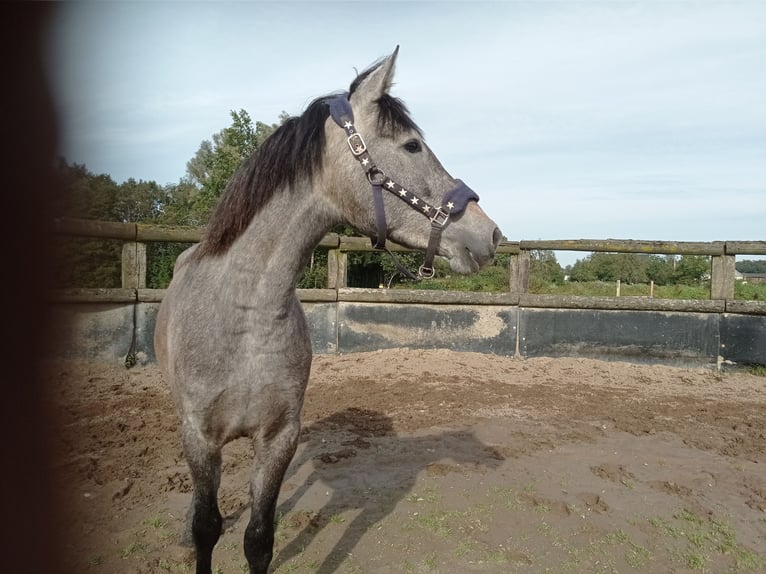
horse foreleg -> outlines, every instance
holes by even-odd
[[[187,516],[187,536],[190,532],[196,552],[196,574],[210,574],[212,570],[212,555],[213,549],[221,534],[223,519],[218,507],[217,494],[220,483],[221,463],[221,450],[211,450],[205,441],[184,436],[184,451],[190,469],[193,486],[193,494],[192,503]]]
[[[280,488],[286,471],[295,452],[300,432],[300,422],[296,420],[286,424],[272,437],[258,437],[254,438],[255,457],[254,462],[255,466],[251,482],[252,504],[251,517],[244,536],[244,549],[251,574],[266,574],[273,555],[275,510]]]

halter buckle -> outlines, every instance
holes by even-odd
[[[366,145],[362,137],[359,133],[355,133],[348,136],[347,142],[351,151],[354,156],[359,156],[367,150]]]
[[[445,212],[439,206],[435,211],[434,215],[430,217],[432,224],[442,227],[446,224],[449,218],[449,213]]]

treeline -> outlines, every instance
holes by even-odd
[[[742,273],[766,274],[766,260],[743,260],[741,261],[737,261],[735,266],[736,270]]]
[[[687,285],[698,285],[710,279],[711,262],[710,257],[694,255],[653,255],[629,253],[594,253],[576,262],[571,268],[569,275],[570,281],[585,282],[596,281],[613,282],[619,280],[628,284],[653,282],[658,285],[682,284]]]
[[[289,117],[283,112],[277,123],[254,122],[245,110],[231,111],[231,124],[201,143],[196,153],[187,163],[185,175],[175,184],[160,185],[153,181],[131,179],[118,184],[109,175],[91,173],[85,165],[69,164],[62,159],[57,167],[66,192],[58,199],[54,210],[59,216],[111,221],[155,223],[169,225],[204,226],[227,182],[241,163],[259,148],[263,141]],[[659,285],[677,284],[698,285],[709,279],[710,259],[704,256],[671,256],[593,253],[565,270],[560,266],[553,251],[537,250],[531,252],[530,291],[539,292],[546,285],[562,285],[565,281],[586,282],[590,281],[637,283],[652,281]],[[120,287],[122,242],[74,238],[67,238],[58,245],[57,268],[51,283],[58,287]],[[509,285],[508,254],[499,254],[492,266],[471,277],[453,276],[446,262],[437,262],[435,279],[418,283],[418,288],[488,291],[506,291]],[[405,286],[407,282],[387,255],[375,252],[349,253],[349,285],[354,287]],[[147,247],[147,287],[164,288],[169,284],[175,258],[189,244],[153,243]],[[317,249],[298,286],[304,288],[327,287],[327,252]],[[741,272],[766,273],[766,261],[739,261],[736,268]],[[398,256],[408,269],[417,269],[424,259],[420,253],[406,253]],[[359,235],[353,228],[342,226],[332,231],[346,235]]]
[[[232,124],[201,143],[196,154],[187,163],[185,175],[176,184],[160,185],[155,182],[131,179],[119,184],[108,175],[91,173],[85,165],[69,164],[62,159],[57,167],[65,192],[54,207],[58,216],[112,221],[154,223],[170,225],[204,226],[228,180],[243,160],[253,153],[279,125],[253,122],[246,110],[231,111]],[[53,283],[59,287],[120,287],[121,242],[84,239],[65,240],[58,246],[57,267]],[[175,258],[188,244],[155,243],[148,246],[147,285],[151,288],[164,288],[169,283]]]
[[[71,164],[62,159],[57,166],[65,192],[56,202],[55,212],[58,216],[110,221],[154,223],[168,225],[205,226],[228,181],[242,162],[258,149],[264,140],[279,127],[279,123],[254,122],[245,110],[231,111],[232,124],[201,143],[195,155],[187,163],[185,175],[175,184],[160,185],[153,181],[131,179],[118,184],[109,175],[91,173],[85,165]],[[111,288],[121,286],[121,241],[68,238],[60,242],[56,259],[58,263],[52,282],[57,287]],[[380,283],[392,284],[403,281],[391,259],[378,253],[349,253],[349,285],[377,287]],[[155,243],[147,247],[147,287],[164,288],[169,284],[175,259],[189,244]],[[298,286],[304,288],[321,288],[327,286],[327,252],[317,249]],[[409,253],[400,255],[401,262],[411,269],[417,269],[423,260],[422,254]],[[353,228],[342,226],[332,230],[343,235],[359,235]],[[281,124],[289,118],[284,112],[279,119]]]

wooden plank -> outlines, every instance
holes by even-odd
[[[347,286],[347,277],[348,257],[347,253],[337,249],[330,249],[328,252],[328,288],[332,289],[336,289]]]
[[[339,246],[340,250],[346,252],[350,251],[355,252],[364,252],[377,251],[372,245],[370,239],[366,237],[339,236]],[[386,244],[389,250],[399,252],[411,252],[413,250],[398,244],[389,240]]]
[[[525,240],[520,242],[521,250],[554,250],[604,252],[645,253],[660,254],[700,255],[723,255],[726,243],[721,241],[713,242],[646,241],[611,239],[600,240],[586,239],[576,240]]]
[[[521,294],[519,302],[519,307],[542,308],[616,310],[644,310],[667,311],[681,311],[715,313],[725,312],[725,302],[721,300],[655,299],[640,297],[599,297]]]
[[[341,251],[353,251],[366,252],[375,251],[371,243],[369,238],[365,237],[339,236],[339,243]],[[506,241],[499,244],[496,253],[503,253],[515,254],[520,252],[520,246],[519,242],[514,242]],[[409,248],[388,240],[386,245],[391,251],[402,252],[418,252],[422,250]]]
[[[726,253],[734,255],[766,255],[766,241],[726,241]]]
[[[84,288],[82,289],[58,289],[49,291],[46,295],[46,299],[51,302],[64,303],[133,303],[137,301],[137,293],[135,289],[123,289],[119,288],[105,289]]]
[[[516,255],[512,255],[509,265],[509,291],[518,295],[524,293],[528,292],[529,272],[531,260],[529,251],[523,251]]]
[[[726,312],[736,314],[761,315],[766,315],[766,301],[742,300],[728,300],[726,303]]]
[[[337,301],[338,292],[334,289],[297,289],[297,294],[301,302],[333,302]]]
[[[156,303],[161,302],[167,292],[167,289],[151,289],[143,288],[137,290],[138,301],[144,303]]]
[[[154,241],[159,242],[172,242],[195,243],[200,241],[205,229],[204,227],[172,226],[151,224],[137,223],[137,238],[139,241],[150,242]]]
[[[733,299],[735,287],[735,255],[722,255],[712,257],[711,274],[711,299]]]
[[[326,248],[330,249],[339,247],[340,241],[340,236],[334,233],[330,233],[325,235],[317,246],[317,248]]]
[[[520,242],[516,241],[514,242],[506,241],[502,241],[498,246],[496,252],[498,254],[517,254],[521,252],[520,246]]]
[[[121,268],[121,288],[132,289],[146,288],[146,273],[147,269],[146,248],[146,244],[138,242],[125,242],[122,247]]]
[[[135,223],[130,223],[103,221],[69,218],[58,218],[53,220],[53,231],[55,234],[71,236],[103,238],[107,239],[136,240],[137,232]]]
[[[414,290],[396,289],[378,289],[344,288],[338,290],[338,301],[353,302],[399,303],[442,304],[483,305],[516,305],[518,301],[518,296],[510,293],[461,292],[457,291]]]

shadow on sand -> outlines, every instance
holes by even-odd
[[[302,444],[286,476],[283,492],[290,495],[278,507],[278,516],[286,517],[290,513],[303,519],[294,520],[291,526],[301,530],[276,556],[272,568],[276,569],[300,555],[327,526],[335,516],[351,511],[356,514],[315,572],[319,574],[330,574],[350,555],[363,535],[392,512],[400,501],[412,491],[423,471],[440,474],[453,470],[496,468],[503,458],[496,450],[481,443],[470,431],[448,431],[410,436],[397,436],[390,418],[381,412],[353,408],[335,413],[304,428],[301,439]]]

